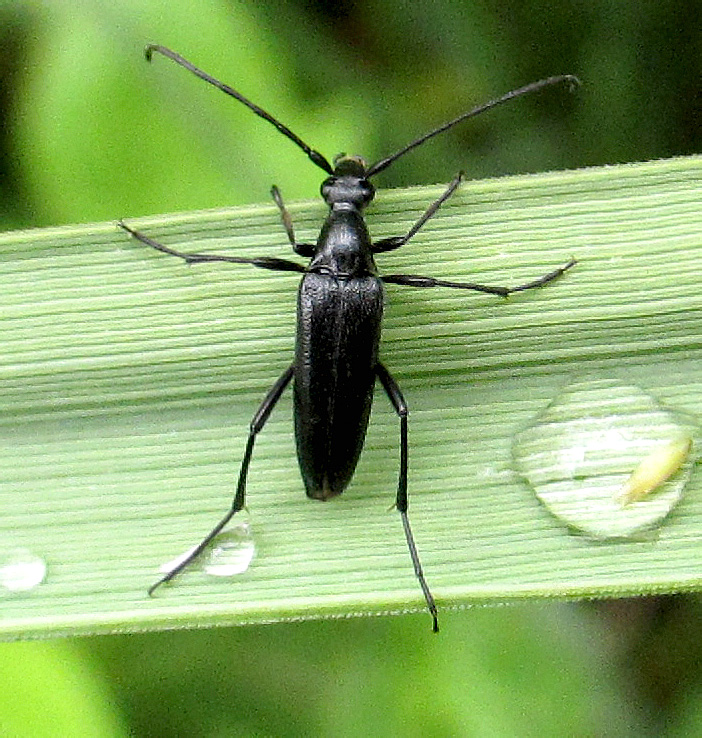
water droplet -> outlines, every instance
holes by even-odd
[[[225,577],[238,575],[246,571],[254,558],[255,552],[255,545],[250,524],[246,522],[241,522],[230,530],[223,533],[218,536],[203,566],[205,572],[212,576]]]
[[[694,463],[693,440],[699,429],[691,418],[663,407],[657,400],[636,387],[613,380],[574,383],[564,389],[535,420],[532,424],[516,435],[513,446],[513,456],[518,471],[529,483],[542,503],[557,517],[570,526],[598,539],[630,537],[661,523],[680,499],[691,474]]]
[[[17,549],[10,553],[0,565],[0,586],[11,592],[29,591],[43,582],[46,576],[47,566],[45,560],[26,549]]]
[[[212,576],[224,577],[237,575],[246,571],[251,563],[255,555],[255,545],[250,523],[246,520],[241,520],[218,535],[197,561],[193,562],[193,567],[199,567]],[[189,558],[198,546],[193,546],[183,553],[159,567],[159,571],[165,574],[169,573],[175,569],[185,560]]]

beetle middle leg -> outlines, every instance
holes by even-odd
[[[164,245],[158,242],[141,232],[132,228],[120,220],[117,225],[139,241],[159,251],[182,259],[189,264],[209,262],[223,262],[243,264],[249,264],[261,268],[279,271],[292,271],[305,273],[306,269],[304,266],[288,260],[275,257],[243,257],[202,253],[183,252]]]
[[[506,297],[511,294],[543,286],[558,278],[577,263],[576,259],[572,258],[565,264],[534,280],[512,287],[493,286],[476,283],[467,283],[442,280],[431,277],[416,275],[406,275],[402,274],[384,275],[380,277],[384,283],[423,288],[443,287],[472,290]]]
[[[376,369],[376,374],[382,385],[400,420],[400,468],[396,501],[395,505],[400,514],[414,570],[425,598],[426,603],[433,620],[433,632],[439,632],[437,610],[434,599],[425,578],[407,514],[408,506],[408,494],[407,490],[408,476],[408,408],[399,386],[384,366],[378,362]]]
[[[240,511],[245,505],[245,496],[248,471],[257,434],[261,431],[278,401],[293,377],[293,365],[286,370],[269,391],[251,421],[248,439],[241,466],[235,496],[231,507],[220,521],[201,542],[160,579],[148,589],[149,596],[162,584],[171,580],[197,558],[214,539],[226,526],[236,513]]]

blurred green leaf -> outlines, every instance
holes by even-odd
[[[116,217],[141,212],[245,203],[266,195],[275,176],[288,197],[299,197],[319,189],[320,171],[305,161],[304,155],[267,124],[240,105],[161,56],[147,64],[143,53],[145,45],[152,42],[172,47],[215,76],[233,85],[331,156],[345,147],[364,151],[366,139],[362,122],[367,109],[348,92],[332,90],[324,102],[324,114],[299,100],[289,78],[290,64],[285,47],[259,20],[257,11],[242,4],[205,0],[197,5],[198,22],[193,24],[193,5],[185,0],[162,2],[102,2],[96,6],[59,2],[44,3],[36,14],[37,54],[27,69],[19,95],[17,136],[27,185],[42,198],[37,214],[46,222],[67,222]]]
[[[110,664],[117,685],[129,685],[122,694],[136,735],[147,734],[154,723],[154,705],[170,704],[177,684],[180,710],[159,712],[159,729],[163,735],[340,736],[376,735],[431,736],[471,735],[496,736],[578,735],[585,724],[591,734],[639,735],[645,716],[632,698],[611,643],[603,634],[600,622],[584,609],[534,603],[510,608],[473,608],[464,613],[444,613],[442,633],[436,638],[427,630],[425,617],[401,617],[360,621],[289,623],[267,626],[110,637],[91,640],[95,654]]]
[[[106,683],[82,648],[70,642],[0,644],[0,681],[5,687],[0,693],[0,734],[14,738],[51,738],[55,736],[99,736],[107,738],[129,735],[116,707],[112,704]]]

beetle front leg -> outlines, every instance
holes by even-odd
[[[148,589],[148,594],[152,595],[159,586],[171,580],[186,568],[191,562],[195,560],[226,526],[236,513],[244,507],[247,475],[257,434],[261,431],[278,401],[293,377],[293,368],[291,365],[276,382],[266,396],[251,421],[249,434],[245,451],[240,470],[236,493],[231,508],[205,538],[160,579]]]
[[[300,255],[309,258],[313,257],[316,249],[313,244],[300,243],[296,242],[292,219],[283,201],[279,188],[274,184],[271,189],[271,194],[280,211],[282,221],[289,241],[295,252]]]
[[[452,196],[460,184],[464,176],[464,172],[459,172],[449,185],[445,192],[435,201],[429,207],[425,212],[406,234],[402,236],[386,238],[374,243],[372,249],[373,253],[378,253],[390,251],[399,248],[408,242],[436,213],[444,202]]]
[[[395,505],[400,514],[414,570],[425,598],[426,603],[433,620],[433,632],[438,632],[438,615],[434,599],[425,578],[407,514],[408,504],[407,482],[408,478],[408,408],[400,389],[396,382],[384,366],[379,363],[376,368],[376,373],[400,420],[400,471]]]

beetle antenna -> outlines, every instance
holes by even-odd
[[[547,78],[527,85],[509,92],[499,98],[494,99],[475,108],[442,125],[418,138],[393,154],[371,165],[366,172],[366,176],[370,177],[382,171],[403,155],[437,135],[468,119],[508,101],[556,84],[567,83],[571,90],[581,84],[578,78],[573,75],[561,75]]]
[[[292,141],[304,151],[313,163],[329,174],[333,174],[333,168],[323,155],[309,146],[287,127],[270,114],[250,101],[231,87],[223,83],[192,64],[182,56],[164,46],[153,44],[148,44],[145,49],[145,57],[150,62],[154,52],[164,55],[205,81],[219,89],[242,103],[257,115],[272,124],[280,132]]]

